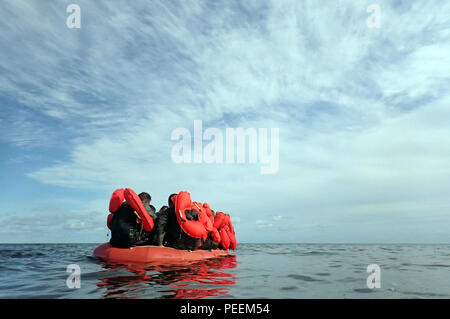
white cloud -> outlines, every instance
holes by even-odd
[[[354,214],[365,215],[369,206],[403,215],[433,214],[420,201],[431,199],[429,208],[440,202],[448,208],[450,142],[448,109],[450,101],[447,90],[450,77],[450,39],[445,28],[447,4],[431,6],[415,2],[408,8],[398,8],[396,4],[381,3],[382,24],[379,30],[367,29],[365,7],[349,1],[327,6],[313,2],[245,2],[251,15],[227,2],[219,3],[213,8],[207,2],[134,4],[125,6],[114,3],[80,1],[83,17],[82,30],[70,30],[65,27],[65,7],[36,2],[18,1],[6,4],[0,19],[1,62],[0,93],[19,102],[20,112],[8,106],[9,120],[4,138],[19,146],[29,139],[38,140],[37,146],[63,141],[69,150],[67,158],[34,171],[28,175],[39,182],[63,187],[94,190],[107,198],[114,188],[125,187],[150,191],[158,204],[164,204],[168,194],[182,189],[191,191],[193,197],[238,217],[239,229],[257,237],[256,227],[287,227],[291,221],[291,240],[304,238],[295,234],[301,225],[329,224]],[[275,176],[260,176],[259,165],[176,165],[170,161],[171,131],[179,126],[191,129],[194,119],[202,119],[205,127],[280,127],[280,170]],[[329,236],[358,233],[353,226],[336,231]],[[41,116],[30,117],[30,109]],[[11,18],[20,27],[12,28]]]
[[[9,214],[0,216],[0,221],[4,226],[0,231],[0,242],[15,242],[19,241],[29,243],[52,242],[100,242],[105,240],[107,236],[106,218],[106,214],[101,212],[90,212],[69,211],[64,208],[50,207],[44,207],[40,208],[36,207],[33,211],[25,215],[17,214]]]

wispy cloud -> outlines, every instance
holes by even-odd
[[[240,219],[239,226],[248,241],[258,235],[257,225],[275,225],[292,220],[290,240],[302,240],[300,225],[332,224],[353,214],[366,214],[361,204],[380,208],[380,220],[388,222],[382,212],[415,216],[448,212],[450,137],[449,113],[450,55],[449,3],[393,2],[380,1],[382,23],[379,29],[366,28],[367,4],[348,1],[317,3],[313,1],[259,2],[156,1],[131,3],[78,1],[82,11],[82,29],[74,30],[65,27],[65,5],[28,1],[6,2],[0,16],[0,92],[2,99],[2,139],[21,147],[30,146],[41,148],[49,144],[60,145],[65,155],[30,173],[29,177],[46,184],[106,193],[124,185],[149,191],[163,203],[170,192],[189,189],[198,200],[208,201]],[[175,164],[170,161],[171,131],[179,126],[191,129],[194,119],[202,119],[205,127],[280,127],[280,170],[275,176],[260,176],[258,167],[250,165]],[[343,234],[360,239],[356,224],[318,236],[317,228],[309,227],[311,238],[333,240]],[[443,205],[440,212],[431,212],[420,202],[429,198]],[[386,238],[396,238],[391,229],[385,229]],[[273,226],[276,236],[283,237],[284,232]],[[415,239],[405,231],[404,240]]]
[[[31,243],[48,242],[97,242],[100,240],[106,240],[108,232],[105,222],[105,215],[95,212],[79,212],[69,211],[63,208],[53,207],[43,207],[39,208],[35,207],[35,210],[24,216],[17,214],[8,214],[0,217],[0,223],[7,226],[0,230],[0,241],[13,243],[18,241]]]

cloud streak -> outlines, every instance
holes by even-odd
[[[20,147],[44,148],[56,144],[66,155],[26,175],[41,183],[88,191],[104,197],[115,188],[127,186],[140,190],[148,190],[163,203],[169,193],[183,189],[191,191],[194,197],[237,216],[244,241],[259,241],[261,225],[272,225],[270,239],[281,241],[371,241],[415,241],[407,220],[427,216],[438,218],[448,212],[450,123],[448,118],[450,73],[449,4],[414,1],[396,3],[380,2],[382,21],[380,30],[366,28],[366,6],[348,1],[321,3],[310,1],[235,2],[177,1],[118,3],[79,1],[83,22],[80,31],[65,28],[66,11],[63,5],[29,1],[7,2],[0,16],[0,70],[0,92],[2,99],[2,140]],[[203,120],[204,127],[280,128],[280,168],[276,176],[261,176],[257,165],[174,164],[170,159],[172,130],[180,126],[192,130],[193,120]],[[435,236],[435,226],[449,231],[448,226],[431,223],[423,226],[423,241],[445,240],[445,235]],[[350,216],[363,216],[376,211],[380,214],[368,227],[349,221]],[[405,218],[404,232],[385,227],[394,216]],[[320,227],[305,227],[301,225],[324,225]],[[369,231],[364,235],[359,226]]]

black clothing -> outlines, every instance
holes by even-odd
[[[193,238],[184,233],[179,225],[175,212],[174,205],[161,212],[158,217],[157,222],[157,228],[155,234],[155,239],[154,241],[156,245],[163,245],[171,247],[178,249],[190,250],[194,250],[201,244],[201,239],[197,238]],[[186,219],[191,220],[198,220],[198,216],[196,210],[186,211]]]
[[[209,250],[216,249],[219,247],[219,243],[214,242],[211,236],[211,233],[209,233],[205,241],[202,240],[202,246],[200,248],[205,250]]]
[[[181,231],[181,233],[180,240],[176,243],[174,244],[173,248],[177,249],[186,250],[194,250],[198,248],[200,246],[201,242],[201,238],[195,238],[191,237],[188,235],[183,231]]]
[[[154,222],[157,217],[156,210],[154,206],[147,203],[143,203],[144,208],[145,208],[148,213],[148,214],[153,218]]]
[[[138,215],[134,211],[134,210],[129,204],[125,202],[120,206],[119,210],[115,212],[112,218],[111,223],[111,235],[110,244],[114,247],[125,248],[137,245],[141,245],[145,244],[149,242],[151,233],[144,231],[142,222],[138,223],[139,219]]]
[[[172,206],[167,209],[160,212],[157,221],[157,228],[155,234],[155,245],[163,245],[172,246],[179,241],[181,234],[181,228],[178,223],[174,210],[174,206]]]

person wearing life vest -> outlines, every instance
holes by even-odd
[[[157,214],[157,219],[161,214],[161,213],[169,208],[169,206],[165,205],[161,207]]]
[[[147,192],[143,192],[139,194],[139,198],[140,198],[142,202],[144,207],[149,215],[155,220],[157,217],[156,210],[154,206],[150,204],[151,202],[151,198],[150,194],[146,193]]]
[[[214,228],[213,230],[209,232],[207,238],[204,240],[202,240],[202,244],[200,248],[206,250],[211,250],[219,248],[220,240],[220,236],[218,231]],[[214,224],[215,211],[211,209],[207,203],[203,205],[207,211],[210,210],[210,217],[213,224]]]
[[[157,228],[154,241],[155,245],[172,247],[176,249],[189,250],[196,250],[201,244],[201,238],[195,238],[190,236],[183,231],[180,225],[175,212],[175,200],[178,194],[171,194],[168,199],[169,207],[159,213],[157,224]],[[198,214],[195,210],[186,211],[186,220],[198,220]]]
[[[174,211],[174,204],[171,198],[177,194],[171,194],[168,199],[168,206],[163,206],[160,210],[158,214],[154,239],[154,244],[158,246],[172,246],[179,238],[181,229],[176,219]]]
[[[216,212],[214,220],[214,228],[219,232],[220,236],[220,247],[224,249],[230,249],[235,250],[237,245],[234,228],[231,222],[231,219],[229,215],[222,212]]]
[[[134,208],[127,202],[125,200],[120,206],[117,211],[113,212],[109,220],[109,224],[111,231],[111,236],[110,243],[113,247],[126,248],[133,246],[149,244],[151,242],[152,232],[144,229],[142,219],[136,212]],[[155,210],[150,204],[151,197],[148,193],[142,192],[138,197],[142,202],[147,214],[152,218],[156,217]]]

